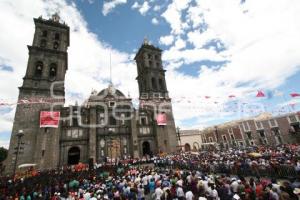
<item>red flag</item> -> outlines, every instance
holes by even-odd
[[[205,96],[206,99],[209,99],[211,97],[209,96]]]
[[[300,95],[300,93],[291,93],[290,96],[293,97],[299,97]]]
[[[263,91],[259,90],[257,93],[256,97],[265,97],[265,93],[264,95]]]
[[[231,98],[235,98],[237,96],[234,95],[230,95],[227,97]]]

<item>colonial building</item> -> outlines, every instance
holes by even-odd
[[[283,115],[277,116],[273,116],[269,114],[265,113],[253,118],[244,119],[230,122],[207,128],[201,131],[202,143],[202,147],[206,148],[213,145],[217,146],[221,148],[253,146],[265,145],[270,146],[274,146],[283,144],[300,143],[300,116],[299,112],[297,113],[290,113]]]
[[[181,130],[180,133],[179,148],[180,146],[181,151],[186,151],[184,152],[193,151],[197,151],[201,150],[202,142],[201,134],[200,130],[196,129],[192,129],[190,130]]]
[[[7,172],[11,172],[15,166],[26,163],[36,164],[38,169],[54,168],[58,166],[74,164],[81,162],[99,162],[112,158],[137,157],[165,152],[175,152],[177,147],[177,139],[172,109],[171,100],[168,95],[166,80],[161,58],[161,50],[145,41],[138,51],[135,58],[138,72],[137,80],[139,89],[139,97],[140,101],[139,108],[134,108],[131,99],[125,95],[111,84],[99,92],[92,92],[91,96],[81,105],[64,107],[64,100],[65,93],[64,84],[65,76],[68,69],[68,55],[67,50],[70,44],[69,27],[60,21],[59,17],[56,13],[51,19],[45,19],[41,17],[34,19],[35,31],[32,45],[28,46],[29,54],[26,73],[23,79],[23,83],[19,90],[18,104],[16,110],[11,137],[8,157],[5,163]],[[58,114],[59,119],[58,124],[41,126],[43,119],[41,113],[46,111]],[[37,100],[32,104],[32,99]]]

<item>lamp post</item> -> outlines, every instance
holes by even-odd
[[[17,147],[15,149],[17,150],[13,153],[16,154],[14,165],[13,172],[13,177],[15,177],[16,169],[18,161],[18,157],[20,152],[20,146],[22,145],[21,140],[24,135],[23,130],[19,130],[17,134],[16,133],[17,139]]]
[[[219,142],[219,138],[218,129],[217,128],[219,127],[215,126],[214,125],[215,130],[216,140],[218,146],[220,146]]]
[[[180,130],[180,128],[178,127],[176,127],[177,136],[179,143],[181,151],[182,150],[181,143]]]
[[[112,152],[113,140],[111,136],[110,139],[110,163],[112,167]]]

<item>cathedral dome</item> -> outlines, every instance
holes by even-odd
[[[105,89],[101,90],[97,95],[99,98],[99,96],[104,98],[108,96],[114,96],[116,98],[126,98],[124,94],[119,90],[115,88],[112,84],[108,84],[110,85]]]

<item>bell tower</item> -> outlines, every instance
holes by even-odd
[[[139,133],[140,137],[139,143],[140,149],[146,149],[145,144],[149,145],[148,151],[152,153],[171,152],[175,152],[177,148],[177,138],[174,119],[172,109],[171,99],[169,98],[165,76],[166,69],[164,71],[161,57],[162,55],[162,50],[150,44],[146,38],[135,57],[138,73],[137,80],[139,88],[139,97],[140,101],[139,114],[140,119],[137,125],[138,126],[140,133],[142,129],[143,134]],[[162,117],[166,120],[162,122],[159,122]],[[144,151],[139,154],[144,156],[146,151]]]
[[[139,94],[140,98],[159,98],[161,99],[168,98],[168,94],[165,77],[165,70],[163,69],[161,56],[162,50],[149,44],[148,40],[145,39],[135,58],[137,66],[138,74],[137,78],[139,89]]]
[[[15,115],[8,154],[8,158],[5,162],[8,174],[18,165],[26,163],[32,163],[36,164],[37,168],[56,167],[58,159],[59,139],[59,128],[39,128],[40,111],[48,111],[52,108],[55,97],[60,99],[59,105],[52,109],[58,110],[63,106],[65,93],[64,85],[65,75],[68,67],[68,56],[67,49],[69,45],[69,28],[66,24],[61,22],[58,14],[54,14],[50,19],[34,18],[35,30],[32,45],[28,46],[29,55],[26,72],[23,78],[23,83],[19,90],[18,102]],[[16,148],[19,142],[17,133],[21,131],[24,135],[20,144],[22,144],[19,150],[19,155],[16,157]]]
[[[58,14],[54,14],[51,19],[47,20],[40,18],[34,19],[35,27],[35,31],[32,45],[28,47],[29,52],[29,56],[26,73],[24,78],[23,84],[20,88],[20,96],[32,96],[38,95],[45,96],[51,96],[50,91],[51,85],[55,85],[53,93],[60,96],[64,96],[64,84],[60,83],[53,83],[59,81],[61,82],[65,80],[65,76],[67,68],[67,49],[69,45],[69,27],[65,24],[60,23],[60,19]]]

